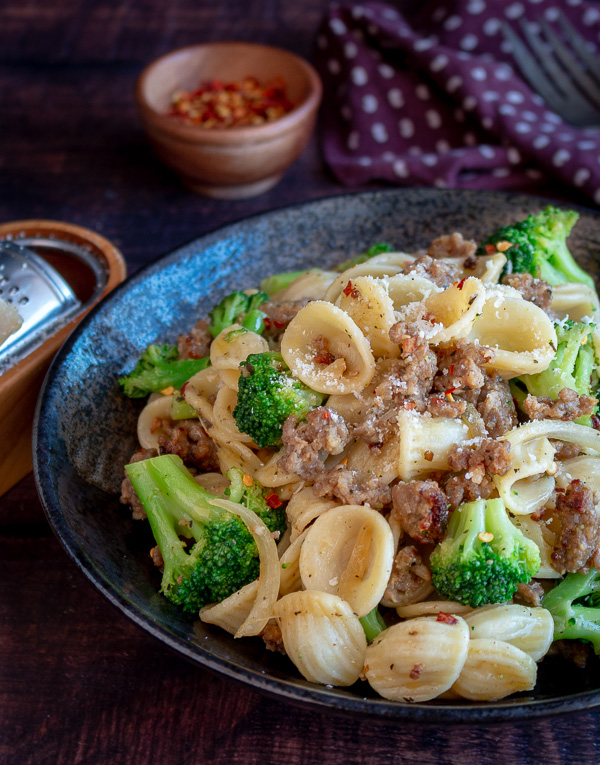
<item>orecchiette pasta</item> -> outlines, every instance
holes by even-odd
[[[551,614],[546,609],[539,607],[532,608],[516,604],[508,604],[482,607],[471,612],[464,617],[469,627],[471,639],[487,638],[507,642],[525,652],[536,662],[547,653],[553,638],[554,624]]]

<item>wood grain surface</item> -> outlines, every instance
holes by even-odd
[[[600,762],[600,710],[520,724],[436,727],[386,723],[297,709],[192,666],[138,629],[116,610],[83,578],[54,539],[38,501],[32,476],[28,476],[0,499],[0,762],[4,765],[131,765],[190,763],[249,765],[256,763],[417,763],[421,765],[512,763],[523,765]],[[150,59],[176,47],[209,40],[240,39],[279,45],[308,58],[326,0],[59,0],[5,0],[0,6],[0,221],[39,217],[63,220],[89,227],[112,240],[125,253],[130,273],[180,244],[220,225],[250,214],[315,197],[344,192],[323,166],[316,137],[277,187],[255,199],[227,202],[194,196],[182,188],[175,176],[154,159],[142,135],[132,96],[136,76]],[[548,193],[562,196],[561,189],[548,188]]]

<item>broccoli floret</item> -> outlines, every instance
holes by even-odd
[[[432,583],[439,594],[450,599],[475,607],[508,601],[513,595],[519,583],[527,583],[538,572],[540,565],[540,553],[536,544],[525,537],[519,529],[512,524],[501,499],[480,500],[461,505],[452,513],[446,538],[434,550],[431,556]]]
[[[126,470],[148,517],[151,529],[162,556],[164,564],[161,590],[170,601],[183,607],[184,611],[197,612],[206,604],[221,601],[258,577],[260,565],[256,545],[244,522],[211,502],[216,498],[197,484],[178,456],[163,455],[127,465]],[[285,529],[281,511],[272,512],[264,500],[261,487],[257,487],[252,495],[236,492],[236,497],[256,512],[272,531]]]
[[[365,253],[362,253],[337,265],[334,269],[338,272],[342,272],[356,265],[362,264],[377,255],[385,253],[394,252],[394,248],[388,243],[383,242],[372,245]]]
[[[244,504],[249,509],[253,511],[267,526],[271,532],[279,531],[282,535],[287,527],[285,509],[282,502],[277,495],[271,490],[264,489],[261,484],[250,476],[243,474],[241,469],[234,467],[226,472],[230,482],[230,487],[226,491],[231,501]]]
[[[183,384],[198,372],[207,367],[210,362],[208,358],[198,359],[179,359],[177,347],[166,344],[164,345],[151,345],[146,348],[133,371],[127,375],[120,377],[118,381],[122,387],[125,395],[132,398],[139,398],[147,396],[150,392],[159,392],[170,387],[180,389]]]
[[[549,206],[545,210],[524,220],[498,229],[481,244],[477,254],[487,254],[490,248],[497,248],[507,256],[507,262],[502,275],[513,273],[531,273],[534,277],[543,279],[553,286],[569,282],[579,282],[594,287],[593,279],[577,265],[567,246],[566,240],[580,215],[576,212]],[[505,243],[512,245],[505,249]]]
[[[260,306],[268,300],[268,295],[264,292],[260,291],[250,295],[240,291],[234,291],[220,302],[209,314],[210,321],[209,330],[214,339],[224,329],[237,323],[246,329],[261,334],[264,329],[266,314],[259,310]]]
[[[387,628],[387,626],[380,613],[377,606],[373,610],[363,617],[359,619],[364,630],[367,641],[369,644],[383,631]]]
[[[544,596],[542,606],[549,610],[554,620],[554,640],[566,639],[570,640],[574,639],[581,640],[591,643],[596,654],[600,655],[600,572],[595,569],[591,569],[588,574],[570,573],[555,587]]]
[[[538,374],[524,375],[511,383],[515,399],[520,404],[527,393],[536,396],[542,396],[556,399],[561,389],[566,388],[574,390],[580,395],[596,396],[598,386],[597,371],[598,363],[592,339],[592,335],[595,325],[567,320],[556,324],[557,348],[555,357],[547,369]],[[580,424],[591,425],[591,417],[587,415],[574,420]]]
[[[276,446],[281,443],[282,426],[289,415],[295,415],[300,419],[304,418],[308,412],[322,403],[325,397],[322,393],[315,392],[294,377],[280,354],[275,352],[267,352],[258,354],[252,354],[240,364],[241,374],[239,379],[237,404],[233,411],[233,416],[240,431],[251,436],[258,447]]]
[[[309,272],[309,270],[302,270],[272,275],[261,281],[260,288],[269,298],[278,292],[286,288],[299,277]]]

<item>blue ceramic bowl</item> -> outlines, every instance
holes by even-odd
[[[423,704],[393,703],[377,697],[364,682],[347,689],[330,689],[305,682],[286,658],[266,651],[260,638],[236,640],[222,631],[186,617],[157,592],[160,577],[146,553],[151,545],[147,524],[134,523],[117,500],[124,466],[136,446],[136,419],[142,404],[122,397],[117,381],[150,343],[173,341],[232,289],[257,285],[264,275],[309,266],[327,266],[364,250],[374,242],[386,240],[407,252],[427,245],[433,237],[457,230],[469,237],[481,237],[496,227],[543,208],[548,200],[492,193],[403,189],[341,196],[303,204],[237,222],[183,246],[130,278],[89,314],[64,345],[48,375],[37,409],[34,446],[35,475],[42,503],[56,535],[81,571],[120,611],[165,644],[193,662],[291,702],[353,713],[434,722],[518,719],[587,708],[600,704],[600,669],[597,663],[583,671],[558,659],[548,659],[541,665],[536,690],[495,703],[446,702],[434,701]],[[600,249],[600,215],[583,209],[571,241],[580,264],[597,275]]]

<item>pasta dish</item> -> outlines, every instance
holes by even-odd
[[[600,646],[600,418],[597,414],[600,364],[600,306],[593,279],[578,266],[566,244],[578,213],[552,207],[495,231],[479,244],[456,232],[444,233],[421,251],[408,254],[381,243],[339,265],[271,276],[256,287],[242,284],[172,345],[151,345],[120,383],[126,396],[148,398],[138,418],[138,449],[125,469],[121,501],[131,507],[134,518],[149,521],[156,545],[150,552],[162,593],[175,605],[237,637],[261,637],[267,649],[284,652],[307,681],[336,687],[366,682],[385,699],[417,703],[437,698],[490,701],[535,688],[538,663],[549,653],[561,652],[581,666]]]

